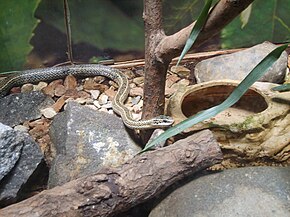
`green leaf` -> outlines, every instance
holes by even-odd
[[[68,0],[70,11],[71,25],[72,37],[73,43],[79,43],[83,42],[88,43],[100,49],[114,49],[122,51],[137,50],[143,50],[144,44],[144,32],[142,24],[135,20],[135,16],[132,18],[126,14],[118,7],[110,1],[104,0]],[[37,14],[41,19],[43,21],[51,25],[65,33],[62,1],[43,0],[38,9]],[[140,2],[141,7],[142,7],[142,2]],[[140,12],[140,18],[142,15]]]
[[[247,24],[249,20],[251,14],[252,8],[252,4],[251,4],[243,11],[242,12],[240,16],[240,21],[241,19],[242,24],[241,28],[243,29]]]
[[[290,91],[290,84],[288,83],[286,84],[285,84],[272,88],[272,90],[282,92],[286,91]]]
[[[0,43],[1,47],[0,54],[0,71],[18,70],[22,69],[23,65],[25,64],[27,55],[29,54],[33,47],[28,43],[33,35],[33,31],[39,21],[34,17],[34,13],[40,1],[41,0],[11,0],[7,1],[3,0],[0,3]]]
[[[157,144],[164,141],[169,138],[200,122],[205,120],[214,116],[235,104],[250,87],[253,83],[259,79],[272,65],[280,56],[283,51],[287,48],[286,44],[275,49],[264,58],[246,77],[234,90],[226,100],[222,103],[218,105],[208,109],[200,112],[194,116],[193,116],[170,128],[160,135],[155,139],[151,142],[146,145],[142,152],[144,152],[155,146]]]
[[[204,7],[203,8],[193,28],[188,39],[187,40],[183,50],[178,60],[177,65],[178,65],[185,55],[187,53],[194,43],[199,34],[203,27],[207,19],[208,15],[212,2],[212,0],[207,0]]]
[[[255,0],[253,3],[251,17],[247,25],[243,29],[241,28],[242,24],[240,19],[238,17],[222,30],[221,39],[222,37],[222,48],[227,48],[246,47],[266,41],[277,42],[279,43],[289,41],[290,39],[290,0]]]

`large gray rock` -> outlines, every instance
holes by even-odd
[[[22,149],[24,145],[23,140],[21,137],[17,137],[16,134],[17,134],[11,127],[4,125],[0,122],[0,166],[1,164],[0,171],[0,181],[8,174],[15,165],[18,160],[20,157]]]
[[[277,46],[269,42],[265,42],[245,50],[231,54],[223,55],[207,59],[202,61],[196,65],[194,73],[198,83],[215,80],[227,79],[234,80],[243,80],[258,63],[268,54],[277,47]],[[278,60],[272,66],[266,73],[259,81],[269,82],[274,83],[279,83],[283,81],[286,72],[287,64],[287,53],[284,51]]]
[[[121,119],[114,115],[96,111],[84,106],[82,106],[74,102],[69,102],[65,111],[55,116],[50,129],[51,140],[55,148],[56,156],[52,164],[49,177],[49,187],[53,187],[77,178],[94,173],[104,166],[117,166],[123,163],[132,157],[142,149],[135,144],[127,132]]]
[[[254,167],[250,168],[231,169],[221,172],[203,176],[195,179],[174,191],[159,204],[154,208],[149,217],[207,217],[231,217],[235,216],[244,217],[270,217],[274,216],[285,217],[290,217],[290,167],[286,168],[270,167]]]
[[[44,165],[43,156],[41,151],[38,145],[33,140],[29,135],[22,132],[15,131],[11,128],[0,123],[0,149],[1,175],[2,179],[0,183],[0,207],[5,206],[24,198],[28,196],[31,192],[33,187],[38,186],[42,186],[45,180],[41,179],[46,175],[39,175]],[[30,185],[26,185],[29,181]],[[35,184],[32,187],[31,183]]]
[[[40,110],[50,106],[55,102],[49,97],[41,92],[33,91],[34,92],[16,94],[12,94],[0,99],[0,122],[7,125],[12,127],[24,122],[28,120],[34,120],[41,117],[41,113]]]

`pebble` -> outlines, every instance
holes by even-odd
[[[138,105],[134,105],[133,107],[133,111],[136,113],[140,113],[142,110],[142,108]]]
[[[85,106],[90,108],[94,110],[98,110],[98,108],[97,108],[93,105],[85,105]]]
[[[144,84],[144,77],[137,77],[133,79],[133,82],[138,86],[142,84],[143,82]]]
[[[114,111],[111,109],[109,109],[108,112],[110,114],[114,114]]]
[[[116,93],[117,92],[110,87],[109,89],[104,92],[109,98],[111,100],[113,100],[114,96],[115,98]]]
[[[108,113],[108,110],[106,108],[102,108],[98,110],[104,112]]]
[[[48,85],[48,86],[43,88],[42,91],[43,93],[52,97],[54,96],[55,88],[53,85]]]
[[[97,108],[100,109],[101,107],[101,106],[98,101],[94,100],[96,101],[93,101],[93,105]]]
[[[137,105],[140,101],[141,100],[141,96],[137,96],[133,98],[132,99],[131,101],[133,105]]]
[[[47,107],[49,108],[42,109],[41,112],[43,116],[50,119],[54,117],[57,113],[52,107]]]
[[[21,93],[31,92],[33,89],[33,84],[28,84],[30,83],[22,85],[21,89]]]
[[[18,125],[14,127],[14,131],[15,130],[23,132],[28,132],[29,131],[29,127],[21,125]]]
[[[132,118],[137,121],[140,120],[141,120],[142,113],[141,115],[141,113],[135,114],[137,113],[132,113]]]
[[[33,86],[33,90],[36,91],[40,91],[44,88],[48,86],[49,85],[45,82],[41,82],[43,81],[40,82],[36,85]]]
[[[64,81],[64,86],[66,90],[71,90],[76,88],[77,86],[77,81],[75,77],[71,75],[70,75],[66,76],[66,77]]]
[[[190,73],[190,69],[187,68],[183,66],[172,66],[170,70],[174,73],[177,74],[182,77],[188,77]]]
[[[76,102],[82,105],[83,105],[88,101],[84,98],[78,98],[74,100],[76,101]]]
[[[60,97],[52,106],[53,110],[57,112],[59,112],[62,108],[64,105],[66,101],[66,97],[64,96]]]
[[[109,98],[107,95],[103,94],[101,94],[98,101],[99,101],[99,104],[102,105],[106,104],[108,102],[108,98]]]
[[[167,75],[166,83],[166,87],[170,88],[173,84],[180,80],[180,79],[177,75],[173,74],[168,76]]]
[[[88,91],[90,92],[92,98],[96,100],[97,100],[100,94],[100,91],[98,90],[92,90]]]
[[[130,96],[143,96],[143,88],[139,87],[134,87],[136,88],[132,88],[130,91]]]
[[[55,91],[55,96],[61,96],[65,94],[66,90],[64,86],[65,85],[59,84],[57,86],[56,84]]]
[[[102,108],[111,109],[112,107],[112,102],[111,101],[107,101],[109,102],[101,106]]]

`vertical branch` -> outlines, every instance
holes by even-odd
[[[165,36],[164,32],[162,28],[162,0],[144,0],[144,8],[143,17],[145,29],[145,68],[144,91],[144,102],[142,119],[149,119],[153,117],[161,114],[164,112],[165,88],[165,83],[166,73],[169,62],[165,63],[160,59],[157,59],[155,54],[156,48],[159,43]]]
[[[68,2],[67,0],[63,0],[64,10],[64,17],[65,25],[67,40],[67,53],[69,61],[69,62],[73,64],[73,59],[72,44],[71,31],[70,18],[70,14]]]

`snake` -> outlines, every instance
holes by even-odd
[[[145,120],[134,120],[131,113],[124,103],[128,97],[129,93],[129,82],[126,76],[119,70],[115,68],[108,66],[97,64],[82,64],[80,65],[71,65],[45,68],[33,69],[21,71],[17,71],[13,72],[5,78],[0,81],[0,98],[1,98],[7,95],[11,89],[13,87],[22,85],[26,83],[34,83],[42,81],[50,81],[58,79],[62,79],[68,75],[72,75],[78,78],[82,78],[98,76],[103,76],[108,78],[112,80],[117,83],[118,87],[117,92],[115,96],[112,100],[112,108],[114,112],[121,116],[123,122],[128,128],[135,129],[146,129],[163,128],[168,127],[172,125],[174,121],[170,116],[160,115],[151,119]]]

